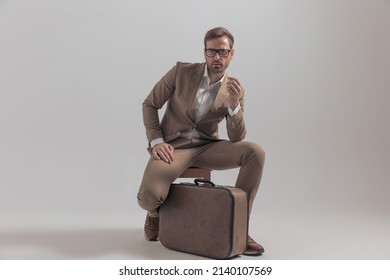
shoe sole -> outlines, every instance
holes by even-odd
[[[144,234],[145,239],[148,241],[159,241],[159,237],[156,238],[158,239],[150,239]]]
[[[251,251],[247,252],[246,251],[242,254],[244,255],[251,256],[259,256],[263,254],[264,252],[264,250],[260,251],[256,251],[250,252]]]

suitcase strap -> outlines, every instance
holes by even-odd
[[[196,185],[200,185],[200,183],[204,184],[208,184],[212,186],[216,186],[215,183],[212,182],[212,181],[204,179],[195,179],[194,182]]]

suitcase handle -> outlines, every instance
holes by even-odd
[[[196,185],[201,185],[198,183],[209,184],[212,186],[216,186],[212,181],[204,179],[195,179],[194,181]]]

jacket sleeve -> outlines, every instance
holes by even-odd
[[[244,94],[245,92],[243,88],[242,92],[240,100],[239,99],[240,105],[240,109],[237,113],[237,114],[232,117],[228,114],[227,113],[226,120],[226,124],[227,134],[231,142],[235,142],[242,141],[245,137],[247,132],[246,129],[244,119]]]
[[[160,122],[158,112],[169,99],[175,90],[175,83],[177,68],[177,64],[165,74],[156,84],[144,101],[142,105],[143,120],[149,145],[152,140],[159,138],[163,138],[163,134],[160,126]]]

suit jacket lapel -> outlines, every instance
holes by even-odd
[[[218,91],[214,102],[212,108],[212,110],[218,110],[218,108],[222,107],[226,107],[229,105],[225,104],[227,102],[228,94],[226,85],[228,78],[227,80],[227,75],[226,75]]]
[[[227,100],[228,96],[228,93],[226,87],[227,78],[225,77],[218,91],[215,99],[213,104],[208,112],[201,118],[200,122],[203,120],[208,118],[210,114],[212,114],[219,111],[222,108],[227,108],[228,106]]]
[[[188,111],[192,120],[194,121],[194,117],[192,113],[193,111],[193,107],[195,99],[201,80],[203,76],[205,67],[205,63],[201,63],[191,72],[190,81],[188,91],[187,107],[187,111]]]

